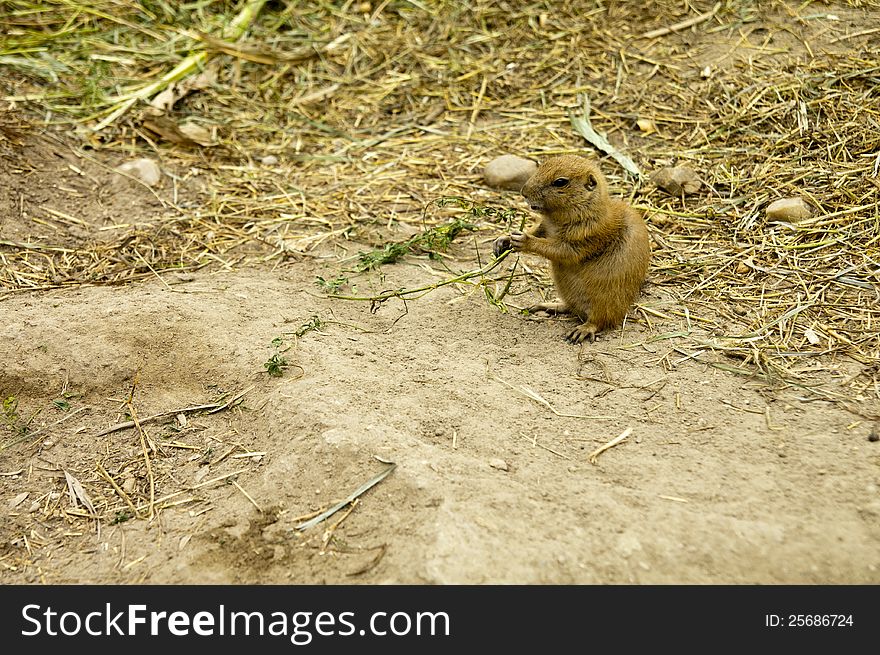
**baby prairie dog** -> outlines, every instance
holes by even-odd
[[[594,341],[597,333],[620,324],[637,296],[647,273],[650,257],[648,232],[640,214],[622,200],[609,198],[606,180],[595,163],[582,157],[567,155],[547,159],[524,186],[522,192],[532,209],[542,214],[542,221],[530,232],[515,231],[496,240],[493,247],[496,256],[507,249],[540,255],[550,260],[555,287],[562,302],[537,304],[529,308],[530,312],[542,311],[554,314],[572,313],[583,322],[565,337],[570,342]]]

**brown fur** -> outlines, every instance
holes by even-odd
[[[551,261],[553,278],[562,303],[536,305],[529,310],[574,314],[584,322],[566,337],[573,343],[594,339],[597,332],[620,324],[638,295],[646,276],[650,258],[650,248],[647,230],[640,214],[623,201],[609,197],[607,182],[595,163],[581,157],[568,155],[547,159],[524,186],[522,193],[533,209],[544,215],[541,223],[529,233],[515,232],[496,241],[496,253],[509,247],[516,251],[541,255]],[[552,183],[561,178],[568,180],[567,184],[557,187]]]

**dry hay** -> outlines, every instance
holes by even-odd
[[[651,276],[676,302],[641,306],[645,320],[660,316],[686,323],[693,347],[736,356],[740,370],[801,386],[827,379],[842,361],[860,364],[837,388],[820,390],[828,397],[876,403],[880,396],[880,83],[880,3],[703,2],[585,3],[409,1],[246,3],[256,10],[245,36],[237,42],[226,29],[242,7],[224,3],[203,3],[176,10],[171,3],[90,2],[5,2],[6,39],[0,59],[16,75],[5,82],[4,104],[36,108],[49,125],[107,126],[95,133],[83,130],[85,148],[128,153],[152,152],[188,174],[209,176],[212,197],[199,207],[181,207],[171,199],[146,225],[120,225],[115,237],[90,247],[57,247],[51,243],[0,244],[0,287],[8,293],[80,284],[120,283],[164,272],[258,260],[277,262],[329,243],[350,253],[349,238],[381,247],[383,230],[396,225],[433,226],[446,222],[453,210],[424,210],[440,197],[463,197],[478,204],[520,207],[519,199],[483,189],[479,172],[488,159],[507,152],[534,157],[591,150],[571,128],[569,115],[590,98],[593,124],[647,172],[677,162],[696,169],[704,184],[702,193],[677,199],[628,178],[610,158],[603,165],[616,189],[646,211],[656,248]],[[203,127],[213,146],[169,143],[148,126],[145,101],[119,114],[121,101],[158,80],[189,56],[214,76],[204,88],[178,101],[167,118]],[[814,207],[814,217],[796,224],[767,222],[762,211],[774,198],[801,195]],[[504,228],[491,215],[480,220],[483,244]],[[692,321],[709,331],[711,339],[690,334]],[[533,277],[516,277],[520,289],[537,284]],[[260,163],[269,154],[279,162]]]

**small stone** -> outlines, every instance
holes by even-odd
[[[521,191],[526,182],[537,170],[536,162],[513,155],[503,155],[491,161],[485,168],[483,173],[486,183],[491,187],[517,191]]]
[[[502,459],[498,458],[494,458],[489,461],[490,468],[491,467],[498,470],[505,471],[509,471],[509,467],[507,463]]]
[[[121,486],[122,490],[129,494],[131,494],[135,489],[136,482],[135,478],[131,477],[126,477]]]
[[[9,503],[9,508],[12,509],[23,503],[26,498],[28,497],[29,493],[27,492],[22,492],[13,498]]]
[[[279,161],[277,157],[273,155],[267,155],[261,158],[261,163],[267,166],[271,166],[278,165]]]
[[[809,218],[812,212],[808,204],[802,198],[796,197],[776,200],[766,207],[765,213],[768,220],[774,221],[797,222]]]
[[[694,194],[701,188],[702,184],[694,171],[687,167],[681,166],[663,168],[652,175],[652,181],[659,187],[671,195],[677,196]]]
[[[216,145],[216,142],[213,140],[211,130],[201,125],[190,122],[180,124],[178,127],[179,132],[192,141],[199,145],[207,147]]]
[[[636,122],[637,126],[641,132],[647,135],[651,134],[657,131],[656,125],[653,120],[646,118],[639,118]]]
[[[161,179],[161,171],[158,165],[154,160],[147,158],[143,158],[127,162],[117,167],[117,171],[133,176],[145,184],[151,187],[157,185]]]

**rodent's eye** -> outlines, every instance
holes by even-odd
[[[560,177],[551,182],[551,186],[559,188],[567,186],[569,183],[569,178]]]

